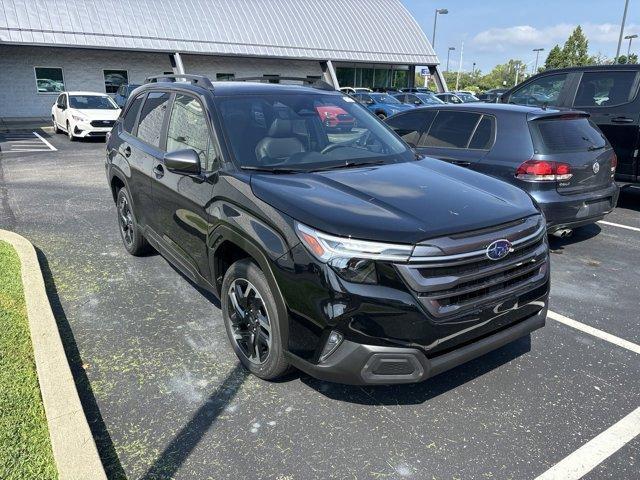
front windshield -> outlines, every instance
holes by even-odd
[[[91,95],[71,95],[69,98],[69,104],[71,108],[78,109],[103,109],[110,110],[119,108],[111,98],[107,96]]]
[[[402,103],[395,98],[389,95],[383,94],[373,94],[375,95],[370,95],[377,101],[375,102],[386,104],[399,104]]]
[[[416,96],[425,104],[443,104],[444,102],[434,95],[433,94],[421,93],[417,93]]]
[[[471,102],[476,102],[480,100],[472,94],[463,93],[460,93],[456,95],[461,98],[464,102],[470,103]]]
[[[414,158],[410,150],[376,118],[353,99],[345,95],[281,93],[283,94],[230,96],[217,98],[217,105],[222,118],[222,123],[237,163],[241,168],[257,170],[286,171],[308,171],[368,163],[393,163]]]

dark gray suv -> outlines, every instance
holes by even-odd
[[[616,206],[619,190],[614,180],[617,160],[615,153],[602,133],[585,112],[546,108],[498,104],[477,103],[460,105],[445,105],[421,108],[391,117],[385,122],[420,153],[502,179],[527,191],[536,201],[545,215],[549,232],[557,232],[562,236],[569,234],[571,229],[600,220]]]

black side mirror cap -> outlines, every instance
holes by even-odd
[[[200,158],[197,152],[190,148],[179,150],[167,153],[164,156],[164,164],[167,169],[172,172],[193,175],[199,175],[201,172]]]

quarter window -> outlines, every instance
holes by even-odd
[[[35,70],[36,84],[38,93],[57,93],[65,91],[62,68],[36,67]]]
[[[148,95],[141,112],[138,126],[137,135],[140,139],[153,146],[160,147],[160,139],[166,108],[171,94],[164,92],[151,92]]]
[[[104,70],[105,91],[109,94],[113,94],[117,92],[120,86],[128,84],[128,74],[126,70]]]
[[[493,142],[495,126],[495,121],[493,117],[487,116],[485,115],[478,125],[469,144],[469,149],[488,150],[491,148]]]
[[[467,148],[468,144],[477,124],[480,119],[481,115],[467,112],[460,112],[441,110],[432,123],[428,133],[424,139],[421,139],[420,146],[446,148]]]
[[[145,95],[138,95],[132,102],[130,107],[127,111],[124,117],[123,122],[123,128],[127,133],[132,133],[135,126],[135,122],[141,105]]]
[[[508,102],[512,103],[526,105],[541,106],[546,104],[551,105],[557,105],[560,93],[567,79],[567,74],[558,74],[554,75],[546,75],[530,82],[512,94]]]
[[[619,105],[631,101],[635,95],[635,91],[634,86],[637,74],[635,71],[599,71],[597,72],[587,72],[583,73],[576,95],[574,103],[574,107],[587,107],[610,106]]]
[[[211,147],[211,141],[204,111],[201,103],[196,99],[190,96],[178,94],[174,101],[168,127],[167,138],[167,151],[175,151],[190,148],[196,151],[199,155],[202,168],[207,171],[212,170],[212,163],[211,159],[215,160],[217,156],[215,153],[210,151]]]

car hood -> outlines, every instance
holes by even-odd
[[[493,178],[431,158],[420,161],[310,173],[278,175],[274,174],[253,174],[251,180],[252,190],[257,197],[302,223],[331,234],[369,240],[414,244],[430,238],[489,227],[535,214],[537,210],[528,194],[514,186]]]
[[[102,109],[75,109],[71,108],[69,113],[75,113],[83,115],[91,120],[116,120],[120,114],[121,110],[119,109],[112,110]]]

